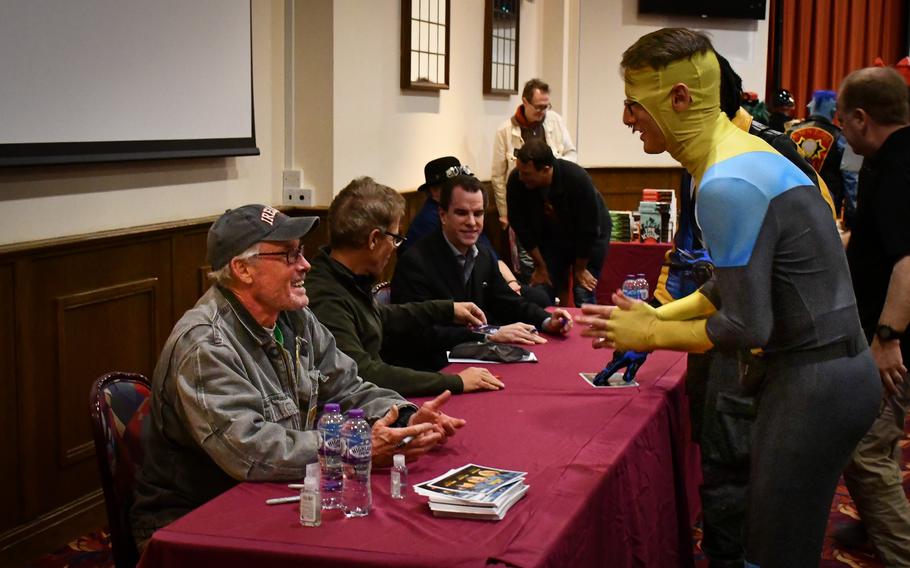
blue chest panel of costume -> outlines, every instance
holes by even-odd
[[[702,178],[696,201],[696,217],[703,234],[703,239],[717,267],[731,268],[745,266],[751,257],[761,228],[765,220],[771,200],[790,189],[814,185],[812,181],[787,159],[779,154],[770,152],[747,152],[724,160],[709,167]]]

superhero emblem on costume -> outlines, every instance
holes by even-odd
[[[834,136],[826,130],[813,126],[806,126],[802,128],[798,127],[790,133],[790,137],[798,149],[800,153],[812,166],[816,172],[820,172],[830,149],[834,146],[835,142]]]

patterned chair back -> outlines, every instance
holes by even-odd
[[[139,559],[129,522],[129,515],[136,475],[143,460],[142,434],[144,421],[149,415],[150,384],[147,378],[140,374],[121,372],[112,372],[102,376],[95,381],[90,394],[90,407],[95,447],[110,529],[110,535],[116,568],[134,567]]]

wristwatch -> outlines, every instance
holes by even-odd
[[[876,327],[875,336],[882,342],[886,342],[901,339],[903,335],[903,332],[898,332],[888,325],[881,324]]]

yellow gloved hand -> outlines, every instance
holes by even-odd
[[[681,321],[706,318],[716,312],[716,308],[700,290],[697,290],[689,295],[674,301],[667,303],[656,309],[656,315],[660,320],[669,321]]]
[[[682,321],[663,321],[658,315],[658,310],[642,302],[631,302],[630,306],[612,310],[608,324],[606,337],[615,349],[623,350],[646,351],[662,349],[701,353],[711,349],[713,345],[706,332],[706,319],[697,319]]]

